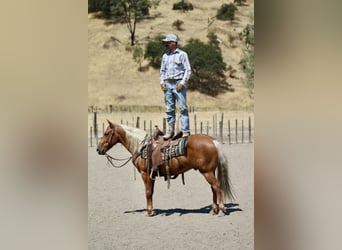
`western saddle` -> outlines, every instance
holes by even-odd
[[[151,137],[146,138],[145,142],[141,149],[140,149],[136,158],[139,156],[147,160],[148,171],[151,178],[155,178],[157,176],[161,176],[159,169],[163,165],[165,168],[166,172],[165,176],[163,173],[164,178],[168,183],[168,189],[170,186],[170,179],[177,179],[178,175],[171,176],[170,172],[170,168],[168,164],[169,160],[174,157],[178,156],[185,153],[186,147],[185,147],[188,137],[182,137],[182,132],[179,132],[171,138],[166,141],[163,137],[164,133],[156,125]],[[182,181],[185,185],[184,178],[184,173],[182,173]]]

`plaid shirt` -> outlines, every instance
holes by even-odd
[[[164,83],[165,80],[170,79],[181,79],[180,84],[182,84],[185,86],[190,77],[191,73],[191,68],[188,57],[187,53],[177,48],[174,52],[169,51],[163,54],[160,71],[160,83]]]

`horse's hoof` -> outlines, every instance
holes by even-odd
[[[218,216],[221,217],[225,215],[225,209],[219,209],[219,211]]]
[[[154,211],[152,210],[146,210],[145,212],[145,216],[150,217],[155,215]]]
[[[212,208],[209,213],[212,215],[216,215],[217,213],[217,209],[213,208]]]

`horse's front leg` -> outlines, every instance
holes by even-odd
[[[150,177],[146,172],[142,172],[141,175],[145,186],[146,202],[147,202],[146,209],[146,216],[152,216],[153,214],[153,203],[152,199],[154,190],[154,184],[155,180],[150,178]]]

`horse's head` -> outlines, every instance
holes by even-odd
[[[118,143],[120,138],[118,133],[116,131],[115,125],[108,120],[107,120],[109,125],[107,127],[105,132],[103,136],[100,140],[98,144],[97,149],[98,154],[103,155],[117,143]]]

